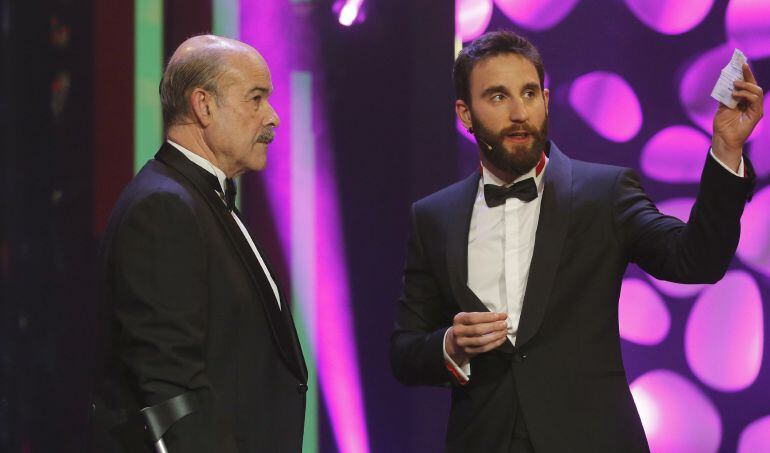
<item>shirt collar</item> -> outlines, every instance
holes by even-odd
[[[191,161],[213,175],[217,177],[223,194],[225,191],[225,184],[226,176],[223,171],[218,168],[205,158],[189,150],[169,139],[165,140],[180,151],[186,157]]]

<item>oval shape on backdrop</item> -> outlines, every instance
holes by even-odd
[[[614,142],[625,142],[634,138],[641,128],[643,120],[641,106],[635,93],[629,84],[620,76],[614,73],[602,71],[595,71],[581,76],[574,80],[569,89],[569,103],[576,112],[592,129],[605,138]]]
[[[622,338],[633,343],[650,346],[658,344],[665,339],[669,331],[671,321],[668,309],[660,295],[648,284],[640,279],[629,278],[623,280],[619,301],[619,331]]]
[[[761,295],[757,284],[752,276],[744,271],[730,271],[718,282],[701,293],[692,308],[688,318],[685,330],[685,353],[688,365],[701,382],[717,390],[731,392],[742,390],[753,384],[759,373],[763,352],[763,312]]]
[[[689,31],[702,22],[712,8],[714,0],[658,0],[654,1],[644,0],[623,0],[627,6],[638,19],[650,28],[660,33],[668,35],[677,35]]]
[[[657,133],[644,145],[640,159],[641,170],[648,176],[659,181],[674,183],[699,183],[704,164],[712,142],[703,132],[688,126],[676,125],[665,128]]]
[[[652,453],[708,453],[717,451],[721,442],[722,430],[722,423],[715,406],[701,390],[690,381],[673,371],[658,369],[646,373],[637,378],[630,386]]]

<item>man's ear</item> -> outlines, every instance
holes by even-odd
[[[468,105],[463,100],[457,99],[455,105],[456,113],[461,122],[466,129],[472,130],[472,119],[470,109]]]
[[[196,88],[191,93],[189,99],[192,113],[195,120],[203,127],[207,127],[212,121],[214,98],[212,94],[200,88]]]
[[[550,90],[548,88],[544,88],[543,90],[543,94],[545,107],[546,114],[548,113],[549,105]]]

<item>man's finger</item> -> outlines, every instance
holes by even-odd
[[[507,315],[503,313],[487,312],[461,312],[454,316],[454,323],[457,324],[469,325],[499,321],[506,319]]]
[[[462,336],[471,337],[474,336],[480,336],[495,332],[507,330],[507,323],[504,321],[494,321],[496,322],[468,325],[460,325],[454,326],[455,336]]]
[[[465,349],[466,353],[470,355],[476,355],[490,351],[499,347],[507,340],[507,336],[506,336],[480,347],[468,348]]]
[[[734,87],[738,90],[745,90],[761,96],[763,95],[763,89],[759,86],[753,83],[750,83],[746,81],[736,80],[734,83]]]
[[[463,349],[479,347],[498,341],[498,340],[507,336],[507,332],[496,332],[488,334],[482,336],[460,337],[455,337],[457,345]]]
[[[757,82],[748,64],[749,63],[744,63],[742,68],[745,81],[753,84],[757,84]]]

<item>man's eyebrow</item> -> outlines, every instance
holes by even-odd
[[[256,86],[250,89],[246,94],[248,96],[256,92],[259,93],[264,93],[268,94],[270,93],[270,89],[268,87]]]
[[[527,90],[532,90],[536,92],[540,92],[541,88],[539,83],[531,82],[526,84],[525,84],[522,90],[522,91]]]
[[[495,85],[487,88],[481,93],[481,96],[484,97],[494,93],[502,93],[507,95],[510,94],[508,90],[505,86],[501,85]]]

